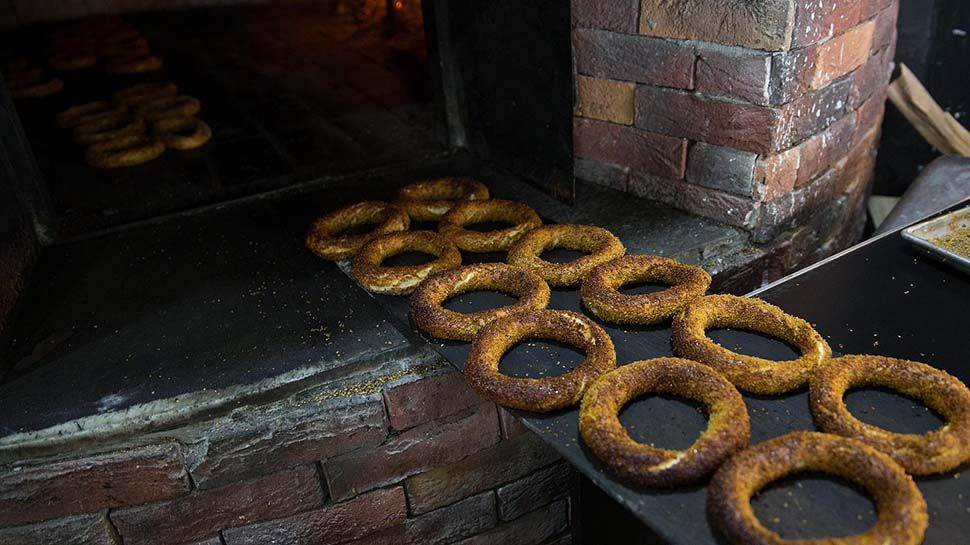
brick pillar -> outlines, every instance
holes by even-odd
[[[576,84],[574,127],[575,174],[579,178],[617,188],[751,231],[755,243],[769,243],[825,214],[831,225],[856,225],[872,173],[874,153],[895,45],[897,0],[572,0],[573,44]],[[820,238],[835,239],[842,233],[832,232]]]

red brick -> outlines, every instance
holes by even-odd
[[[767,203],[760,209],[756,226],[752,233],[752,239],[758,243],[764,243],[775,239],[780,233],[804,223],[806,217],[838,197],[839,172],[833,168],[817,178],[807,185],[785,194]]]
[[[68,517],[22,526],[0,529],[0,545],[56,544],[61,545],[118,545],[109,522],[103,514],[93,514]]]
[[[309,543],[316,545],[332,545],[358,539],[369,544],[374,542],[361,537],[379,535],[382,531],[403,526],[407,515],[405,498],[402,487],[374,491],[345,502],[331,504],[319,509],[281,519],[224,530],[223,536],[228,545],[302,544]]]
[[[756,176],[760,187],[759,194],[760,200],[771,201],[783,194],[791,191],[794,187],[800,166],[801,156],[801,150],[798,146],[771,156],[760,158],[756,167]]]
[[[400,545],[408,543],[407,538],[405,525],[399,525],[350,541],[341,545]]]
[[[815,63],[815,69],[812,82],[812,88],[817,89],[822,87],[863,65],[869,58],[873,42],[873,36],[875,29],[875,22],[869,21],[854,28],[818,46]]]
[[[695,89],[703,94],[718,97],[731,97],[758,104],[766,105],[770,103],[769,88],[772,58],[769,53],[748,49],[713,46],[699,46],[696,73]]]
[[[581,74],[616,80],[630,81],[662,86],[686,89],[692,88],[695,58],[694,48],[690,45],[647,37],[586,29],[573,30],[573,48],[577,72]]]
[[[626,166],[576,157],[574,159],[574,176],[578,179],[613,188],[622,191],[627,191],[628,187],[628,182],[630,169]]]
[[[777,53],[772,56],[772,62],[771,79],[769,85],[770,103],[777,105],[786,104],[799,97],[811,90],[815,71],[815,62],[818,46],[812,46],[783,53]]]
[[[634,95],[635,83],[593,78],[580,75],[577,79],[575,115],[588,118],[614,122],[619,124],[632,125],[634,117]]]
[[[569,465],[565,463],[560,463],[535,472],[527,476],[498,488],[496,492],[499,515],[503,521],[513,520],[527,513],[549,504],[558,499],[569,495],[573,482],[573,474]]]
[[[832,125],[825,131],[811,138],[800,145],[800,166],[795,187],[801,187],[833,166],[838,161],[846,156],[852,144],[856,118],[855,113],[850,113]]]
[[[854,83],[849,95],[849,109],[855,110],[874,93],[886,87],[889,79],[889,69],[887,57],[887,50],[884,49],[869,58],[867,62],[857,70],[853,78]]]
[[[869,0],[796,0],[795,13],[792,40],[792,48],[798,48],[821,42],[839,34],[855,25],[860,21],[860,4]]]
[[[383,394],[391,425],[395,430],[402,431],[433,420],[439,419],[484,403],[483,399],[471,388],[466,383],[462,374],[452,371],[440,375],[424,376],[412,381],[387,385],[384,389]]]
[[[197,491],[187,496],[167,502],[150,504],[113,511],[110,516],[126,545],[148,544],[157,545],[181,543],[210,537],[223,529],[287,516],[319,506],[324,500],[321,484],[316,467],[305,466],[251,480],[205,491]]]
[[[608,30],[630,34],[636,33],[639,7],[639,0],[572,0],[571,5],[573,27]]]
[[[789,22],[793,7],[786,1],[758,2],[756,9],[750,9],[735,2],[726,2],[722,0],[691,0],[690,7],[686,9],[684,1],[658,0],[641,0],[640,33],[646,35],[717,43],[773,51],[785,49],[789,46]]]
[[[757,203],[751,199],[691,184],[683,184],[675,202],[675,207],[734,226],[746,228],[752,227],[756,218]]]
[[[191,471],[196,486],[203,489],[216,487],[327,458],[360,448],[377,446],[387,438],[384,409],[380,395],[366,398],[355,397],[332,400],[322,403],[306,403],[276,411],[260,411],[242,418],[232,418],[226,426],[206,431],[205,450],[196,466]]]
[[[388,485],[436,466],[457,461],[494,444],[500,440],[497,414],[493,403],[484,403],[471,410],[461,412],[444,419],[413,428],[391,439],[377,449],[363,449],[326,460],[324,466],[331,497],[337,500],[342,500],[368,490]]]
[[[899,4],[898,0],[861,0],[860,13],[860,20],[868,19],[875,15],[888,9],[897,10]]]
[[[882,11],[875,19],[875,28],[872,43],[872,50],[877,51],[889,46],[894,39],[897,29],[898,4],[894,4],[893,6]]]
[[[573,143],[575,156],[626,166],[637,171],[678,179],[684,176],[686,165],[687,141],[682,138],[676,138],[621,125],[575,117]]]
[[[408,519],[406,523],[406,541],[400,542],[417,545],[437,545],[452,542],[481,533],[495,527],[497,522],[496,497],[492,491],[487,491],[422,515]]]
[[[862,104],[856,112],[856,135],[853,140],[857,141],[873,127],[877,127],[881,125],[885,109],[886,96],[885,91],[881,91],[875,94]]]
[[[558,456],[552,448],[533,435],[524,434],[498,444],[456,463],[440,466],[406,480],[405,485],[412,513],[419,514],[428,512],[461,499],[490,489],[519,478],[558,460]]]
[[[455,545],[538,545],[567,530],[569,519],[567,500],[560,500],[544,508],[535,511],[512,522],[503,524],[491,531],[456,543]]]
[[[502,437],[505,439],[509,439],[528,432],[528,430],[522,423],[519,418],[513,415],[508,411],[502,407],[498,407],[500,425],[502,433]]]
[[[842,117],[846,109],[849,94],[854,82],[852,76],[838,81],[822,89],[807,94],[783,107],[784,123],[776,143],[779,149],[784,149],[802,141],[815,134],[820,132]]]
[[[107,508],[173,498],[188,493],[190,485],[184,463],[182,446],[177,443],[169,442],[138,447],[70,459],[5,468],[0,476],[0,525],[15,525],[77,513],[92,512]]]
[[[781,111],[769,107],[710,99],[678,91],[647,86],[638,86],[636,94],[637,111],[636,126],[651,132],[690,139],[757,153],[769,153],[778,147],[778,132],[781,122]]]

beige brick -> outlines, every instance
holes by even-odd
[[[634,91],[635,87],[634,83],[578,76],[577,87],[576,115],[584,117],[628,125],[632,125],[634,118]]]

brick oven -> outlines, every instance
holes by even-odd
[[[0,222],[0,543],[227,545],[264,543],[565,545],[581,542],[590,497],[575,471],[510,413],[477,396],[427,341],[361,290],[337,265],[320,261],[302,246],[305,229],[319,214],[356,201],[386,199],[403,183],[433,176],[470,175],[486,181],[496,196],[526,201],[548,221],[598,224],[617,232],[630,252],[668,255],[709,269],[720,291],[742,292],[851,245],[861,236],[895,38],[896,0],[610,0],[457,2],[453,0],[323,0],[293,5],[276,2],[14,1],[1,17],[3,53],[44,65],[47,33],[80,17],[118,13],[166,59],[162,73],[116,80],[96,71],[63,75],[65,94],[50,99],[13,101],[3,91],[0,114]],[[102,97],[127,83],[165,79],[199,97],[214,139],[200,150],[113,172],[88,168],[52,116],[74,102]]]

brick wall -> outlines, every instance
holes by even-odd
[[[273,543],[356,544],[569,545],[572,471],[554,452],[493,404],[484,401],[466,386],[458,373],[437,367],[434,371],[371,379],[339,388],[305,392],[269,405],[239,409],[226,417],[139,439],[124,445],[103,445],[90,452],[61,457],[9,461],[0,466],[0,544],[49,543],[100,545],[256,544]]]
[[[576,96],[574,122],[575,169],[577,177],[626,191],[751,231],[757,244],[796,237],[795,246],[806,246],[828,224],[811,231],[799,230],[824,212],[844,226],[857,224],[858,203],[870,185],[875,137],[882,119],[889,68],[895,50],[897,0],[758,0],[758,9],[739,9],[737,0],[572,0]],[[820,245],[859,229],[833,231]],[[767,253],[794,250],[768,246]],[[851,158],[866,157],[861,166]]]

